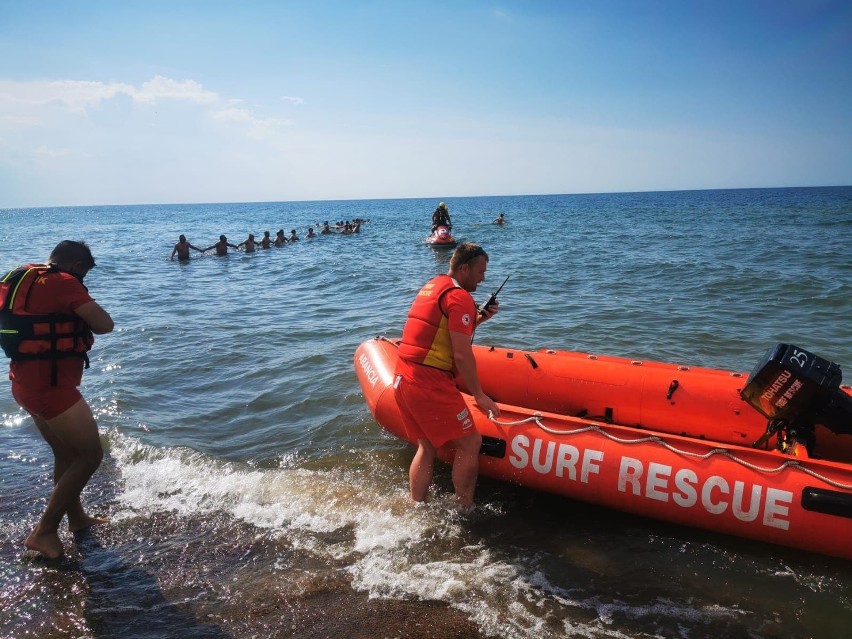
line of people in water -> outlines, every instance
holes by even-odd
[[[265,231],[263,237],[257,241],[253,233],[249,233],[247,239],[237,245],[230,243],[224,234],[219,236],[219,241],[212,245],[203,249],[192,245],[182,233],[179,237],[179,241],[175,244],[170,257],[173,261],[176,255],[179,260],[190,260],[190,250],[194,250],[202,254],[214,250],[217,256],[227,255],[229,248],[248,253],[252,253],[259,249],[266,249],[283,246],[284,244],[299,241],[300,239],[295,229],[291,230],[289,238],[282,229],[278,229],[275,238],[271,237],[270,231]],[[353,221],[340,221],[333,225],[326,221],[321,225],[316,225],[320,230],[317,234],[313,226],[309,226],[305,235],[305,239],[311,239],[323,235],[337,234],[348,235],[360,232],[361,223],[369,221],[361,218],[357,218]]]

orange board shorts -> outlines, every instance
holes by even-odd
[[[76,404],[83,397],[76,387],[47,387],[29,388],[13,382],[12,387],[12,394],[17,403],[32,415],[48,421],[60,415]]]
[[[426,439],[437,449],[451,440],[461,438],[477,432],[470,411],[455,384],[452,375],[445,371],[426,366],[408,363],[401,360],[397,368],[394,384],[396,390],[395,395],[409,438],[413,440]]]

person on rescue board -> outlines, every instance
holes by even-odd
[[[452,228],[452,224],[447,206],[444,202],[440,202],[433,214],[432,219],[432,232],[434,233],[439,226],[446,226],[451,232]]]
[[[52,450],[54,460],[53,489],[41,518],[24,542],[25,547],[50,559],[60,558],[65,550],[57,532],[60,523],[67,514],[69,528],[73,533],[107,521],[86,513],[81,502],[81,493],[102,460],[103,452],[95,419],[89,406],[79,391],[84,367],[88,368],[87,352],[94,342],[93,334],[106,334],[114,329],[112,317],[89,294],[82,280],[96,264],[91,252],[85,243],[66,240],[54,247],[46,265],[28,265],[12,271],[2,279],[0,308],[7,307],[1,322],[3,349],[11,359],[9,375],[13,397],[31,416],[40,433]],[[18,283],[13,287],[8,285],[16,278]]]
[[[413,302],[403,330],[394,382],[399,406],[406,428],[418,447],[409,470],[410,492],[412,500],[418,502],[427,501],[437,449],[451,441],[456,448],[451,475],[458,504],[464,512],[473,509],[482,437],[475,429],[473,418],[455,382],[454,375],[458,375],[483,413],[499,416],[500,411],[496,403],[483,392],[477,372],[471,341],[476,326],[494,316],[498,310],[498,302],[486,310],[478,310],[471,295],[484,280],[489,256],[479,245],[464,242],[455,249],[447,274],[435,277],[423,286]]]

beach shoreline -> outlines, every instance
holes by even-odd
[[[334,565],[321,565],[308,553],[292,549],[288,543],[254,531],[251,526],[229,522],[221,515],[183,519],[165,512],[91,528],[72,537],[65,531],[62,536],[69,553],[60,561],[48,561],[18,556],[19,584],[4,596],[9,618],[1,625],[15,636],[63,637],[67,636],[180,637],[219,639],[252,637],[313,639],[347,637],[353,639],[403,638],[486,639],[485,635],[465,613],[437,600],[375,598],[353,588],[345,559]],[[37,590],[86,594],[72,602],[55,596],[36,612],[25,602]]]

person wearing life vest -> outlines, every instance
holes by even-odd
[[[432,217],[432,232],[434,233],[439,226],[445,226],[450,230],[452,229],[452,225],[447,206],[444,202],[440,202]]]
[[[427,500],[437,449],[451,441],[455,446],[455,455],[452,471],[452,478],[459,506],[466,511],[472,508],[478,470],[481,435],[476,431],[472,417],[455,382],[455,375],[459,376],[481,411],[497,416],[500,412],[496,403],[482,391],[471,344],[474,327],[496,314],[497,304],[484,311],[478,311],[471,294],[485,278],[488,256],[482,248],[472,243],[464,243],[455,248],[447,275],[436,276],[422,287],[412,304],[403,331],[394,383],[399,407],[411,438],[417,441],[418,448],[409,470],[410,492],[413,500],[419,502]]]
[[[43,515],[24,543],[27,548],[51,559],[63,556],[63,547],[57,531],[61,521],[67,513],[69,529],[74,532],[106,520],[87,515],[79,499],[82,491],[101,461],[103,454],[96,423],[90,408],[78,390],[87,358],[86,353],[94,341],[92,334],[104,334],[113,330],[114,324],[110,316],[89,294],[82,280],[95,264],[89,247],[83,243],[66,240],[55,246],[46,265],[28,265],[12,271],[0,281],[0,336],[5,351],[11,358],[9,375],[14,399],[30,414],[42,436],[51,447],[54,457],[54,487]]]

